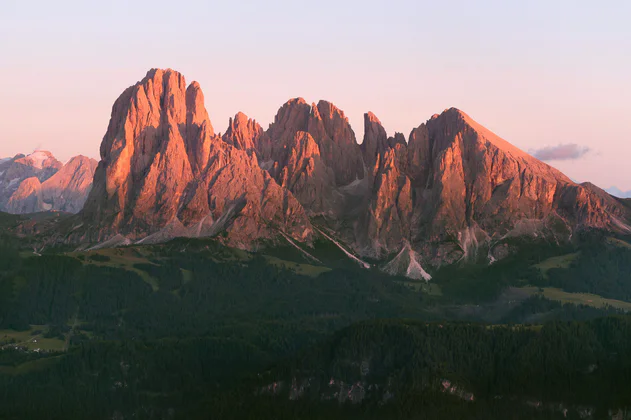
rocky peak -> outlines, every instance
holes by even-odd
[[[373,168],[377,162],[380,155],[384,153],[389,147],[388,141],[388,137],[384,128],[380,121],[372,112],[364,113],[364,137],[361,145],[361,149],[364,161],[369,170]]]
[[[275,117],[274,122],[270,128],[271,134],[276,138],[281,136],[283,132],[288,131],[292,132],[292,134],[297,131],[306,131],[309,116],[311,112],[311,107],[303,98],[299,97],[288,100],[281,108],[280,108]]]
[[[487,148],[498,149],[514,158],[521,159],[537,165],[541,167],[541,162],[495,134],[478,123],[461,110],[452,107],[438,115],[434,115],[427,123],[429,134],[433,139],[433,149],[435,154],[440,153],[451,145],[457,139],[459,134],[463,146],[470,148]],[[562,175],[559,171],[554,170],[558,175]],[[548,165],[542,164],[551,169]]]
[[[196,236],[227,232],[227,241],[236,246],[252,247],[257,239],[276,237],[278,228],[298,240],[309,240],[311,229],[308,219],[291,193],[282,190],[270,176],[259,167],[255,158],[215,135],[206,110],[200,85],[194,82],[187,87],[183,76],[175,71],[152,69],[145,78],[125,91],[114,104],[108,129],[101,145],[101,161],[95,174],[94,185],[82,214],[83,219],[98,221],[99,230],[85,233],[93,240],[101,241],[120,233],[133,240],[141,239],[149,241],[171,235]],[[238,133],[261,130],[239,114],[232,123],[228,140],[243,139]]]
[[[62,163],[55,158],[51,152],[42,150],[36,150],[36,151],[26,156],[22,155],[18,155],[19,157],[16,156],[15,162],[23,165],[31,167],[38,170],[43,170],[51,168],[57,170],[62,166]]]
[[[186,90],[186,128],[185,145],[191,167],[194,173],[199,174],[204,170],[207,163],[212,141],[216,137],[214,131],[204,104],[204,96],[199,84],[195,81],[190,84]]]
[[[388,144],[390,148],[394,148],[398,146],[399,145],[407,146],[406,142],[405,137],[402,133],[396,132],[394,136],[395,137],[389,137],[388,140]]]
[[[312,107],[317,110],[319,118],[322,122],[327,136],[334,142],[341,145],[346,145],[355,146],[357,142],[353,131],[348,120],[343,111],[328,101],[320,100],[317,105]]]
[[[427,121],[429,151],[425,148],[424,131],[420,136],[423,153],[430,152],[431,156],[428,162],[431,169],[426,185],[427,191],[424,197],[431,197],[430,201],[436,204],[435,211],[423,213],[424,235],[452,235],[473,231],[505,235],[523,220],[537,220],[544,225],[552,219],[560,218],[575,229],[587,226],[616,229],[616,213],[599,200],[595,191],[577,185],[562,173],[507,142],[479,124],[462,111],[451,108]],[[626,212],[618,206],[618,212]]]
[[[256,145],[261,142],[261,137],[264,133],[262,128],[255,120],[248,118],[243,112],[238,112],[234,118],[230,118],[228,128],[222,138],[227,143],[232,145],[238,149],[249,151],[256,151]]]
[[[331,103],[321,100],[317,106],[313,105],[307,130],[313,137],[319,146],[324,161],[327,166],[334,170],[336,186],[342,186],[364,177],[364,167],[355,135],[344,112]]]

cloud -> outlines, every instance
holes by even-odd
[[[591,152],[591,148],[580,146],[574,143],[569,143],[567,144],[562,144],[555,146],[545,147],[540,149],[534,150],[531,154],[538,159],[545,161],[560,160],[575,160],[580,158]]]

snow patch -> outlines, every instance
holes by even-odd
[[[106,248],[115,248],[115,247],[131,245],[132,241],[126,237],[120,234],[118,234],[108,240],[107,240],[92,247],[87,249],[88,251],[101,249]]]
[[[20,182],[20,178],[15,178],[11,180],[10,179],[8,186],[9,188],[15,185]]]
[[[623,222],[619,219],[613,216],[612,215],[612,220],[617,227],[625,231],[630,232],[631,232],[631,227]]]
[[[207,215],[202,218],[195,228],[195,232],[194,237],[199,238],[205,235],[202,234],[206,231],[206,228],[210,228],[212,226],[213,222],[212,214],[208,213]]]
[[[208,236],[212,236],[211,231],[213,223],[212,215],[209,213],[194,225],[187,227],[176,217],[175,217],[166,225],[161,229],[136,242],[136,244],[152,244],[163,243],[175,238],[181,237],[190,238],[198,238]]]
[[[465,230],[458,233],[458,241],[461,248],[464,253],[462,259],[467,260],[471,255],[475,253],[479,246],[478,240],[474,228],[468,226]]]
[[[357,178],[349,184],[339,187],[339,190],[346,194],[357,195],[361,194],[369,187],[368,183],[368,179],[366,176],[362,179]]]
[[[36,151],[26,157],[32,161],[32,167],[39,169],[42,169],[43,167],[44,162],[51,157],[49,152],[43,151]]]
[[[321,230],[317,228],[313,227],[326,238],[332,242],[342,250],[347,256],[355,261],[361,266],[366,269],[370,269],[371,265],[360,259],[355,256],[349,252],[338,242],[326,234]]]
[[[153,244],[166,242],[176,237],[188,236],[186,227],[176,218],[172,220],[160,230],[136,242],[138,244]]]
[[[500,239],[503,239],[524,236],[531,236],[535,238],[539,237],[540,233],[542,235],[544,234],[542,232],[545,226],[545,221],[538,219],[523,219],[516,222],[513,228],[508,232]]]
[[[321,263],[322,263],[320,260],[313,256],[293,242],[285,233],[281,231],[281,235],[294,247],[300,251],[309,259],[316,262]]]
[[[259,166],[261,169],[269,171],[273,167],[274,163],[274,160],[271,160],[271,159],[267,161],[263,161],[259,162]]]
[[[397,275],[405,272],[405,276],[411,279],[418,280],[423,279],[427,281],[431,280],[431,275],[425,271],[419,262],[421,256],[413,250],[410,244],[407,241],[399,253],[389,262],[383,267],[383,271],[392,275]]]

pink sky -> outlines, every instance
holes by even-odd
[[[611,2],[606,6],[580,1],[554,3],[535,1],[516,6],[497,1],[435,3],[412,1],[319,2],[317,8],[286,1],[252,2],[184,2],[140,1],[87,5],[80,1],[28,2],[10,1],[0,17],[0,127],[0,157],[29,152],[36,148],[49,149],[63,161],[78,153],[98,158],[98,148],[108,122],[112,104],[119,94],[153,67],[171,67],[183,73],[188,81],[200,81],[215,131],[224,131],[230,117],[240,110],[267,127],[279,107],[289,98],[301,96],[312,103],[325,98],[344,110],[361,142],[364,112],[372,111],[379,117],[390,135],[399,130],[407,136],[411,129],[447,107],[456,106],[505,139],[526,151],[569,144],[589,151],[578,159],[548,162],[576,180],[631,190],[631,174],[627,168],[631,147],[628,125],[631,113],[631,30],[626,20],[631,11],[627,2]]]

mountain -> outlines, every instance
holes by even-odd
[[[614,186],[613,186],[609,188],[605,190],[605,191],[613,196],[621,198],[631,198],[631,190],[625,192]]]
[[[278,185],[271,175],[259,167],[257,158],[243,148],[251,144],[253,132],[257,131],[254,123],[249,124],[245,116],[237,115],[224,139],[215,134],[204,105],[204,96],[198,83],[194,82],[187,86],[184,77],[175,70],[151,69],[142,80],[124,91],[114,104],[109,125],[100,148],[101,160],[94,176],[94,186],[80,216],[81,222],[72,236],[73,241],[101,242],[122,234],[129,241],[161,242],[176,236],[211,236],[222,232],[228,244],[245,248],[255,248],[258,240],[282,238],[281,232],[301,242],[310,240],[312,233],[311,224],[303,209],[290,191]]]
[[[463,112],[455,108],[448,109],[411,131],[407,141],[399,132],[390,138],[378,118],[372,113],[365,114],[363,143],[358,145],[342,111],[324,100],[310,106],[300,97],[282,106],[270,128],[261,137],[266,141],[255,143],[260,162],[281,185],[291,190],[307,212],[361,255],[380,259],[402,252],[408,244],[422,255],[425,262],[435,265],[488,254],[494,260],[491,246],[509,237],[527,235],[568,241],[574,231],[587,228],[629,232],[629,209],[592,184],[576,184],[560,172],[515,147],[480,125]],[[321,115],[335,115],[336,129],[332,131]]]
[[[0,161],[0,209],[14,214],[31,213],[52,210],[73,213],[80,211],[91,187],[93,175],[97,164],[96,160],[81,156],[72,157],[65,165],[58,161],[49,151],[37,151],[29,155],[21,155]]]
[[[288,240],[312,247],[315,238],[344,245],[351,255],[380,261],[377,265],[387,271],[427,279],[431,268],[464,260],[494,262],[515,250],[508,244],[514,237],[548,239],[558,243],[571,241],[575,233],[591,228],[621,233],[631,232],[631,206],[589,183],[577,184],[555,169],[511,145],[456,108],[450,108],[414,128],[407,138],[399,132],[390,137],[375,114],[365,113],[363,142],[359,144],[344,111],[324,100],[310,104],[302,98],[294,98],[282,105],[267,130],[243,113],[237,113],[222,136],[215,133],[204,104],[202,89],[196,81],[187,86],[183,75],[173,70],[151,69],[142,80],[125,90],[113,105],[110,122],[100,148],[101,160],[94,175],[94,184],[81,214],[74,220],[69,241],[109,246],[118,243],[158,243],[177,237],[221,236],[226,244],[255,250],[267,240],[286,245]],[[13,209],[37,208],[48,197],[33,179],[25,184]]]
[[[435,116],[412,132],[408,143],[394,139],[386,139],[383,130],[377,130],[380,137],[376,143],[373,173],[374,177],[373,196],[368,221],[374,232],[367,239],[380,239],[372,246],[375,253],[396,251],[388,240],[391,232],[405,237],[414,245],[433,244],[433,256],[438,260],[454,260],[469,256],[482,245],[510,235],[540,234],[567,239],[574,230],[588,227],[628,231],[629,212],[626,208],[593,185],[578,185],[555,169],[513,146],[480,125],[460,110],[451,108]],[[367,116],[367,124],[379,124],[374,118]],[[427,255],[432,250],[426,248],[423,254]],[[379,234],[384,231],[389,232],[383,236]],[[376,130],[367,130],[369,134]]]

